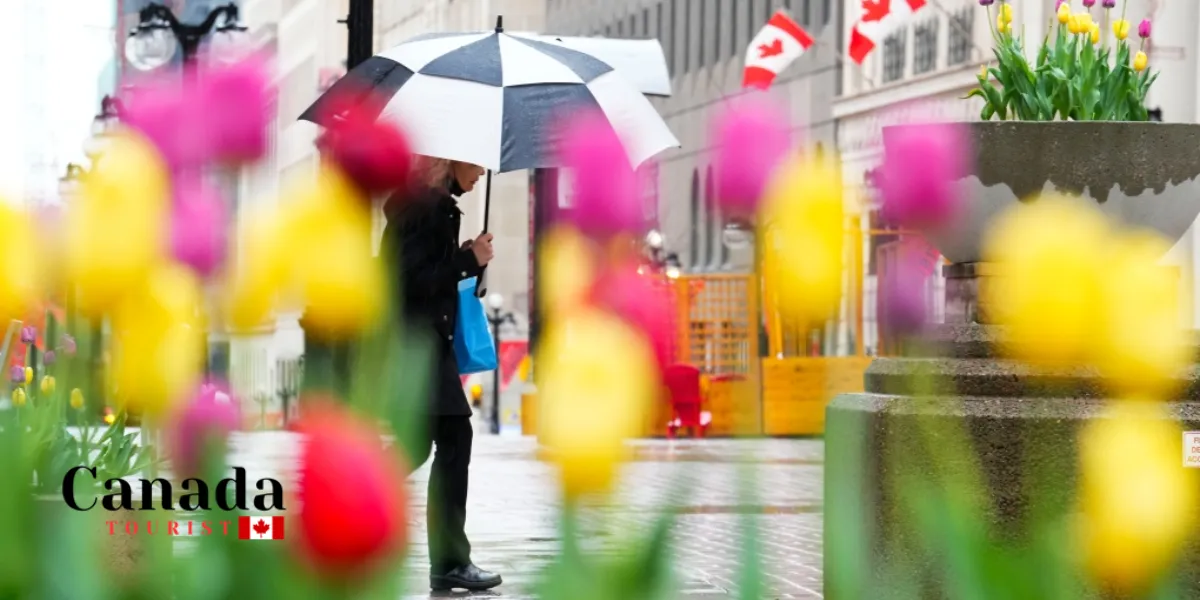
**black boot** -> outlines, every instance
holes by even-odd
[[[501,584],[502,580],[501,575],[483,570],[473,564],[469,564],[453,569],[442,575],[430,575],[430,588],[435,591],[446,591],[457,588],[472,591],[479,591],[491,589]]]

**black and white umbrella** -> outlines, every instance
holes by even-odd
[[[623,143],[633,167],[679,143],[655,109],[637,88],[604,62],[588,54],[527,36],[505,34],[499,23],[495,31],[482,33],[430,34],[401,44],[368,59],[336,83],[300,117],[323,126],[324,105],[333,97],[344,103],[349,95],[367,90],[388,100],[377,117],[391,119],[405,129],[414,153],[472,163],[496,172],[555,167],[562,118],[590,109],[601,110]]]

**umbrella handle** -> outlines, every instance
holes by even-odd
[[[490,199],[492,184],[492,170],[488,169],[486,174],[484,218],[483,233],[487,233],[489,225],[490,213]],[[477,278],[475,294],[477,298],[484,298],[488,290],[482,286],[487,270],[486,264],[481,270],[479,277]]]

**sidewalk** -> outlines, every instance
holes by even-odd
[[[610,526],[590,537],[597,551],[608,551],[615,536],[643,533],[665,504],[673,481],[682,473],[693,478],[695,492],[685,499],[675,526],[676,577],[682,599],[731,598],[736,592],[741,519],[747,510],[758,514],[769,598],[821,598],[821,532],[823,443],[818,440],[767,440],[646,440],[633,443],[637,459],[625,467],[616,496],[609,505],[584,513],[588,530],[603,520]],[[536,460],[536,440],[512,435],[495,436],[479,431],[474,440],[467,531],[473,545],[473,560],[482,567],[502,573],[506,582],[489,596],[530,599],[530,591],[542,568],[555,558],[558,550],[556,522],[559,500],[552,466]],[[295,439],[286,433],[237,434],[232,441],[233,460],[249,467],[251,477],[282,476],[286,482],[294,478]],[[429,464],[412,475],[411,553],[406,572],[410,592],[405,598],[428,598],[424,516]],[[740,465],[753,464],[759,485],[757,506],[739,506]]]

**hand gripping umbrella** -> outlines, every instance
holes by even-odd
[[[559,167],[556,149],[561,141],[560,119],[578,111],[597,110],[605,116],[624,145],[633,168],[658,153],[680,145],[649,101],[632,85],[607,64],[585,53],[532,38],[505,34],[500,17],[494,32],[426,35],[394,47],[363,62],[336,83],[299,117],[324,126],[329,101],[352,107],[360,99],[362,110],[376,110],[376,119],[391,119],[405,130],[415,154],[472,163],[488,169],[484,219],[486,233],[490,210],[491,173],[526,169]],[[368,98],[387,99],[386,103],[367,104]]]

